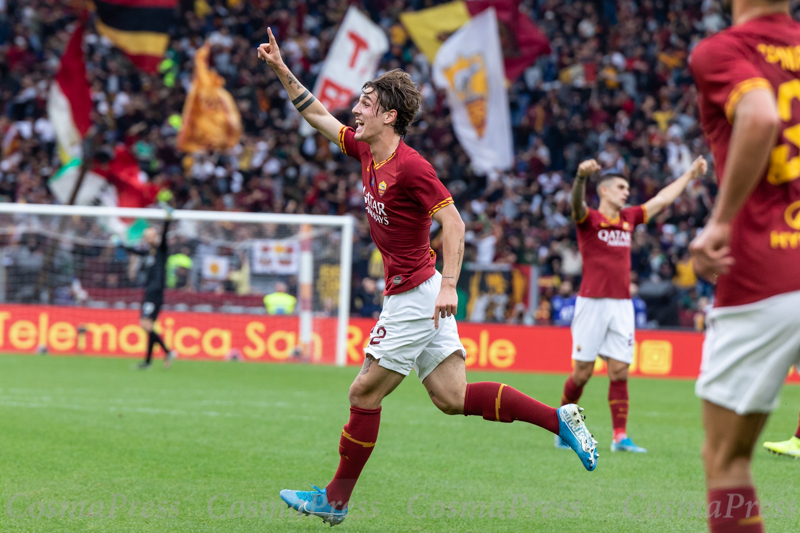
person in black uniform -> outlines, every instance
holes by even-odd
[[[169,209],[165,220],[160,238],[156,229],[151,226],[144,231],[144,240],[148,245],[148,249],[142,250],[125,247],[127,251],[143,257],[142,264],[142,269],[145,273],[144,297],[141,309],[140,324],[148,335],[148,342],[146,358],[137,368],[141,369],[150,369],[153,349],[156,344],[161,346],[165,354],[164,368],[168,368],[177,354],[168,348],[161,337],[154,329],[154,325],[163,304],[163,295],[166,283],[166,266],[168,255],[167,232],[171,222],[172,209]]]

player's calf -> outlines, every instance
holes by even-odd
[[[453,353],[442,362],[422,381],[434,405],[445,414],[450,415],[464,414],[464,408],[467,385],[464,359],[460,353]]]

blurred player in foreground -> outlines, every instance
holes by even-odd
[[[738,0],[723,2],[732,12],[734,26],[702,41],[691,54],[690,67],[699,91],[699,108],[702,125],[714,154],[720,186],[716,204],[703,231],[690,245],[696,271],[706,279],[717,280],[715,306],[708,315],[701,370],[695,391],[703,401],[703,415],[706,437],[703,449],[709,506],[708,519],[711,533],[765,531],[751,472],[751,460],[754,447],[771,410],[777,406],[778,395],[792,365],[800,360],[800,179],[800,64],[796,61],[800,42],[800,25],[791,18],[789,0]]]
[[[588,208],[585,202],[586,179],[601,169],[595,159],[580,163],[572,192],[572,214],[577,226],[578,243],[583,262],[583,275],[571,329],[573,343],[572,354],[575,368],[563,387],[562,405],[577,402],[592,375],[597,357],[602,357],[607,363],[610,383],[608,397],[612,420],[613,432],[611,451],[625,451],[643,453],[647,450],[633,443],[626,431],[629,403],[627,382],[629,367],[633,361],[635,314],[630,292],[631,251],[631,236],[636,226],[643,223],[674,202],[692,180],[706,174],[707,162],[699,156],[688,171],[641,206],[624,208],[629,195],[628,180],[619,174],[605,174],[600,177],[597,186],[600,203],[597,210]],[[561,448],[566,445],[556,436],[555,446]]]
[[[766,450],[776,454],[783,455],[795,458],[800,458],[800,425],[799,423],[796,433],[789,440],[778,442],[764,442],[763,446]]]
[[[340,463],[334,478],[325,488],[307,492],[284,490],[279,494],[287,504],[302,513],[314,515],[333,525],[343,522],[354,486],[376,443],[380,423],[381,401],[414,369],[435,406],[448,415],[475,415],[491,421],[508,422],[519,420],[537,425],[563,437],[574,449],[588,471],[596,468],[596,443],[585,426],[579,406],[573,404],[554,409],[504,384],[488,382],[466,384],[465,351],[460,341],[454,316],[457,308],[456,282],[461,268],[464,246],[464,225],[448,191],[439,180],[432,166],[401,140],[420,107],[421,95],[408,74],[396,69],[366,84],[354,110],[356,129],[344,126],[295,79],[284,63],[271,30],[269,43],[259,46],[258,55],[275,71],[292,101],[304,119],[344,152],[361,162],[363,189],[372,237],[385,261],[386,302],[365,350],[365,363],[349,390],[350,417],[341,434],[339,447]],[[435,255],[430,247],[431,218],[443,226],[443,273],[435,271]]]
[[[160,238],[156,229],[151,226],[144,231],[144,240],[149,248],[142,250],[125,246],[126,251],[141,256],[145,275],[144,297],[141,310],[140,325],[148,335],[148,341],[145,359],[137,368],[144,370],[151,368],[152,354],[156,344],[161,346],[165,354],[164,367],[168,369],[177,354],[173,351],[169,350],[161,337],[154,329],[155,323],[163,303],[163,296],[166,280],[166,264],[168,256],[167,234],[172,215],[172,209],[169,207]]]

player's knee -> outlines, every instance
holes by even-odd
[[[591,377],[593,373],[594,365],[593,363],[587,363],[579,361],[576,361],[572,376],[573,380],[578,387],[582,387],[588,382]]]
[[[363,409],[376,409],[380,406],[382,398],[377,394],[375,390],[369,390],[360,383],[356,382],[351,385],[349,392],[349,401],[351,406]]]
[[[739,472],[743,472],[748,470],[752,455],[752,448],[740,442],[718,442],[712,443],[707,440],[703,443],[702,454],[706,472],[709,478],[729,477]]]
[[[628,365],[613,368],[609,365],[609,379],[613,381],[627,381],[628,377]]]

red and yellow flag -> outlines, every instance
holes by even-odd
[[[188,95],[183,109],[182,124],[177,140],[178,149],[185,152],[194,152],[230,149],[237,144],[242,132],[241,116],[232,96],[224,87],[224,79],[217,73],[208,67],[209,47],[207,43],[199,49],[195,55],[192,87]]]
[[[175,24],[175,12],[178,0],[93,0],[97,16],[96,25],[98,32],[106,37],[125,53],[137,67],[146,72],[156,72],[169,44],[169,28]]]

